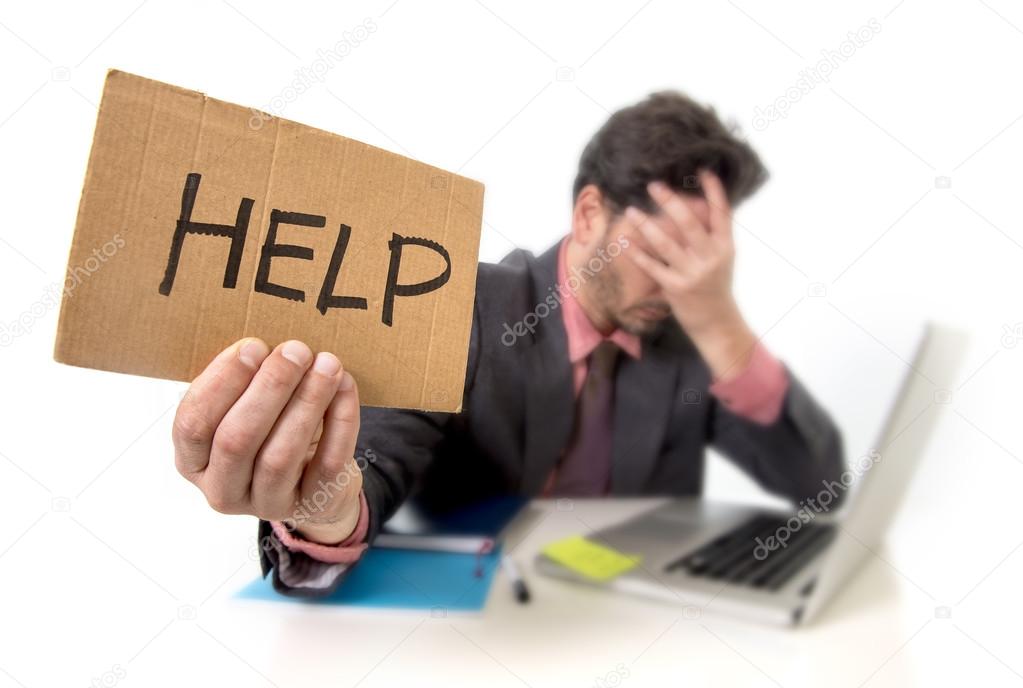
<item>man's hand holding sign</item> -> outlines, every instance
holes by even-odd
[[[210,505],[220,513],[253,515],[266,520],[287,522],[309,540],[329,544],[340,542],[354,530],[359,514],[359,493],[363,480],[353,457],[360,423],[358,390],[352,375],[343,369],[339,359],[328,351],[314,355],[306,344],[289,340],[271,351],[263,341],[249,337],[229,346],[196,378],[178,408],[173,431],[176,465],[181,474],[200,488]],[[322,505],[310,516],[298,506],[304,502]],[[324,491],[324,485],[338,486],[337,490]]]
[[[197,93],[113,70],[107,76],[69,259],[69,273],[78,281],[65,289],[55,349],[57,361],[93,368],[192,382],[178,409],[173,430],[176,465],[218,511],[284,522],[315,542],[334,544],[351,534],[359,517],[362,475],[354,456],[362,404],[456,412],[461,406],[473,309],[483,190],[480,183],[366,144],[282,119],[261,116],[255,129],[251,110]],[[93,255],[104,246],[102,265]]]

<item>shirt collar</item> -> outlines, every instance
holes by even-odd
[[[605,339],[612,341],[634,359],[641,359],[641,341],[638,336],[617,328],[609,335],[605,337],[593,325],[579,303],[574,292],[567,285],[568,276],[567,259],[568,236],[562,240],[558,252],[558,268],[557,272],[558,290],[562,297],[562,315],[567,337],[569,359],[573,363],[585,360],[596,347]]]

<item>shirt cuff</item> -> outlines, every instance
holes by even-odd
[[[312,542],[290,532],[283,522],[277,521],[270,522],[274,533],[280,542],[290,551],[303,553],[319,561],[327,563],[341,563],[350,564],[359,559],[368,545],[364,542],[368,531],[369,511],[364,492],[360,491],[360,513],[355,529],[351,535],[343,541],[335,545],[326,545]]]
[[[729,411],[762,425],[769,425],[778,420],[789,384],[788,374],[783,364],[769,352],[759,339],[754,346],[748,365],[735,377],[728,380],[720,380],[711,384],[709,390]]]

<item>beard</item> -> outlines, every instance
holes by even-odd
[[[603,318],[617,328],[630,334],[641,336],[651,333],[659,327],[663,320],[670,316],[670,310],[665,302],[657,301],[644,302],[623,308],[624,294],[622,278],[612,263],[606,263],[601,271],[595,273],[590,283],[592,287],[592,301],[601,311]],[[652,310],[664,313],[660,317],[652,319],[641,314],[645,310]]]
[[[630,307],[617,317],[618,327],[624,331],[639,336],[643,336],[651,333],[658,329],[666,319],[670,317],[670,311],[665,311],[664,314],[652,319],[638,314],[639,310],[653,308],[660,309],[658,304],[650,304],[648,305],[638,305]]]

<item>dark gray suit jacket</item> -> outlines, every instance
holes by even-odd
[[[364,491],[369,507],[369,542],[399,505],[412,493],[427,504],[452,505],[503,494],[539,495],[571,434],[574,411],[573,379],[562,315],[552,295],[556,284],[558,245],[537,257],[518,249],[498,264],[480,263],[462,412],[455,414],[363,407],[357,455],[371,459],[363,465]],[[710,373],[695,347],[673,318],[666,319],[657,331],[645,337],[640,361],[623,355],[617,368],[611,495],[697,495],[703,486],[705,445],[713,445],[767,490],[796,502],[819,493],[823,481],[836,480],[844,468],[842,437],[831,419],[786,365],[790,383],[779,419],[767,427],[730,412],[709,393]],[[274,586],[286,594],[325,595],[341,581],[342,575],[325,587],[295,589],[282,582],[277,574],[280,546],[265,520],[260,524],[262,573],[275,569]],[[298,553],[288,563],[309,566]],[[518,323],[533,324],[531,332]]]

